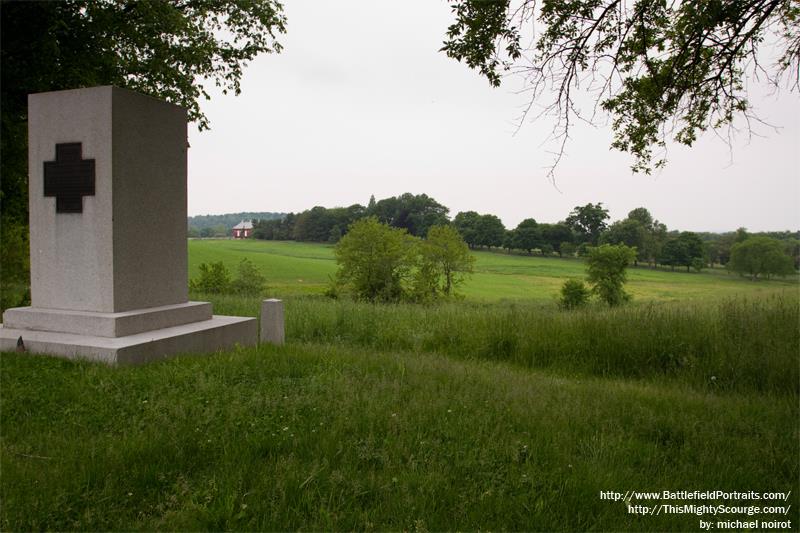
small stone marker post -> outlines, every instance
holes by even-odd
[[[283,345],[285,341],[285,329],[284,308],[283,301],[278,299],[268,299],[262,301],[261,312],[261,318],[260,341],[277,345]]]
[[[28,95],[31,306],[5,310],[0,328],[0,350],[13,350],[21,337],[26,352],[95,359],[109,363],[140,363],[182,352],[208,352],[237,345],[254,345],[257,341],[256,319],[213,315],[210,302],[188,302],[187,211],[187,113],[178,106],[124,89],[108,86]]]

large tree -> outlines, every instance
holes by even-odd
[[[563,254],[562,245],[572,243],[574,236],[570,227],[566,223],[560,222],[555,224],[539,224],[543,243],[549,246],[561,256]]]
[[[489,248],[502,246],[503,240],[505,235],[506,229],[501,220],[497,216],[490,214],[485,214],[480,216],[477,227],[478,231],[478,244]]]
[[[368,215],[377,217],[379,221],[394,227],[406,229],[409,234],[423,238],[427,233],[429,228],[435,225],[443,225],[449,222],[447,215],[449,209],[432,198],[424,194],[415,195],[410,193],[405,193],[397,197],[391,197],[378,201],[372,209],[367,211]]]
[[[608,228],[601,236],[600,242],[610,244],[624,244],[629,247],[641,248],[646,238],[646,230],[638,220],[628,218],[614,222]]]
[[[671,236],[665,243],[661,252],[660,263],[671,266],[674,271],[674,266],[685,266],[688,272],[692,266],[698,269],[705,265],[705,247],[703,242],[698,235],[692,232],[681,232],[681,233]]]
[[[481,215],[474,211],[469,211],[465,212],[460,212],[453,218],[453,224],[464,240],[471,249],[477,246],[496,247],[502,246],[506,234],[506,230],[502,222],[497,216],[489,214]]]
[[[566,219],[565,223],[578,235],[579,241],[595,245],[598,243],[600,235],[607,227],[606,221],[609,217],[608,210],[602,207],[602,201],[595,204],[589,203],[584,206],[576,206]]]
[[[653,218],[649,211],[643,207],[632,209],[628,214],[627,220],[638,222],[645,231],[645,235],[639,244],[637,244],[637,260],[645,261],[654,263],[660,252],[666,239],[667,228],[666,225]]]
[[[475,259],[457,229],[449,225],[433,226],[429,229],[426,239],[419,243],[419,262],[416,278],[416,289],[417,297],[423,301],[436,299],[440,296],[448,297],[455,294],[455,290],[473,270]]]
[[[661,264],[670,266],[674,270],[676,266],[687,266],[691,264],[691,258],[686,243],[680,240],[676,235],[668,239],[664,244],[660,253],[659,260]]]
[[[636,247],[637,255],[634,263],[638,265],[638,261],[654,261],[658,251],[662,234],[666,229],[664,225],[655,220],[646,208],[640,207],[630,211],[627,218],[613,223],[601,236],[601,242],[612,244],[624,244],[630,247]]]
[[[760,276],[769,277],[774,275],[785,276],[795,273],[792,258],[786,252],[783,244],[778,240],[762,236],[755,236],[733,245],[731,252],[731,256],[728,268],[743,275],[747,275],[754,281]]]
[[[590,248],[587,260],[587,279],[600,299],[610,306],[617,306],[631,299],[630,295],[624,291],[624,285],[627,280],[626,268],[636,257],[635,250],[622,244],[614,245],[604,244],[598,247]]]
[[[460,212],[454,217],[453,222],[455,227],[469,247],[473,248],[479,244],[479,228],[481,221],[481,215],[474,211],[467,211],[465,212]]]
[[[5,298],[5,289],[27,278],[26,264],[15,259],[28,253],[17,254],[9,247],[25,248],[28,241],[18,242],[17,234],[27,235],[27,94],[100,85],[113,85],[138,91],[176,103],[188,109],[190,118],[202,129],[210,126],[200,107],[200,102],[209,97],[206,86],[219,86],[225,92],[239,93],[241,76],[246,63],[261,53],[278,52],[282,49],[275,36],[285,31],[285,18],[278,0],[241,0],[234,2],[218,0],[77,0],[28,2],[3,0],[0,4],[0,107],[1,120],[0,145],[1,202],[3,305],[14,303]]]
[[[303,241],[308,241],[323,242],[327,241],[332,231],[333,227],[337,225],[337,220],[334,209],[330,209],[320,206],[316,206],[311,209],[298,214],[293,229],[293,236],[294,240]]]
[[[671,3],[663,0],[596,0],[574,1],[550,0],[450,0],[455,19],[447,32],[443,49],[448,55],[480,71],[495,86],[499,85],[505,71],[520,72],[532,100],[521,120],[533,109],[555,117],[554,135],[562,143],[554,164],[560,159],[572,125],[579,120],[593,120],[600,109],[610,115],[614,132],[613,148],[631,153],[634,159],[633,170],[648,172],[665,164],[663,149],[668,138],[691,146],[703,130],[728,126],[738,117],[750,118],[752,110],[747,98],[747,77],[778,86],[785,77],[793,91],[800,86],[800,4],[795,0],[691,0]],[[760,48],[773,44],[774,63],[764,64]],[[585,92],[595,105],[585,105],[578,93]]]
[[[542,235],[538,224],[535,219],[530,218],[522,220],[519,224],[511,233],[511,246],[516,249],[525,250],[530,254],[533,249],[540,248],[542,244]]]

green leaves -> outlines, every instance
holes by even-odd
[[[591,292],[586,286],[582,280],[574,279],[567,279],[563,284],[560,292],[559,305],[562,309],[569,310],[584,307],[588,302]]]
[[[589,203],[584,206],[576,206],[570,214],[565,218],[565,223],[574,230],[582,242],[588,242],[592,244],[597,244],[600,236],[607,226],[606,220],[609,219],[608,209],[603,208],[601,201],[596,204]]]
[[[456,229],[448,225],[431,226],[426,240],[408,235],[404,229],[393,228],[378,221],[377,217],[369,217],[354,222],[339,242],[334,251],[339,268],[331,294],[338,294],[339,287],[349,287],[356,298],[369,301],[392,302],[407,300],[426,302],[453,295],[456,287],[462,282],[465,274],[472,272],[474,258]]]
[[[743,275],[748,275],[754,280],[761,276],[769,277],[773,275],[782,276],[792,275],[795,271],[792,259],[786,252],[783,245],[780,241],[768,237],[756,236],[737,243],[732,246],[730,262],[728,268]]]
[[[209,294],[236,294],[246,296],[260,296],[264,294],[266,281],[265,277],[251,261],[246,258],[242,258],[238,266],[238,275],[237,279],[232,279],[228,269],[222,261],[214,262],[207,264],[202,262],[199,266],[200,274],[198,278],[190,280],[189,287],[191,291]]]
[[[339,265],[336,282],[340,285],[350,285],[358,298],[370,301],[397,301],[403,296],[406,284],[410,281],[415,257],[415,238],[407,234],[405,230],[393,228],[381,223],[373,216],[353,222],[348,232],[339,242],[335,249],[336,260]]]
[[[509,60],[503,60],[499,58],[501,42],[505,42],[505,51],[510,60],[516,60],[521,56],[519,29],[513,25],[507,15],[509,0],[461,0],[450,3],[456,20],[447,30],[447,39],[441,49],[450,57],[464,62],[471,68],[477,68],[483,76],[487,77],[491,85],[496,87],[500,85],[501,71],[507,70],[511,64]]]
[[[466,275],[472,272],[475,258],[470,252],[468,247],[455,227],[448,225],[439,225],[430,228],[426,240],[419,243],[419,261],[416,279],[417,296],[422,300],[437,299],[442,296],[446,298],[454,294],[457,287],[463,282]]]
[[[198,278],[190,280],[189,286],[190,290],[213,294],[229,293],[231,289],[231,279],[229,271],[222,261],[219,261],[208,264],[204,263],[199,264],[200,275]]]
[[[579,119],[591,121],[598,107],[610,115],[614,132],[613,148],[630,153],[634,159],[632,171],[649,173],[667,163],[661,153],[669,137],[690,147],[704,130],[729,126],[736,117],[751,113],[744,80],[749,73],[777,86],[783,74],[788,74],[790,87],[797,91],[800,78],[800,8],[791,0],[724,0],[672,2],[661,0],[638,0],[626,3],[615,0],[566,1],[560,0],[524,0],[521,6],[511,9],[506,1],[452,0],[452,9],[457,21],[449,27],[443,52],[481,72],[494,87],[501,83],[500,73],[513,68],[521,73],[538,109],[555,117],[554,137],[566,141],[570,124]],[[758,50],[769,34],[777,37],[778,62],[768,67],[759,63]],[[572,91],[586,91],[595,101],[594,110],[581,112]],[[520,48],[520,31],[532,27],[533,45],[527,49]],[[505,45],[507,58],[499,59]]]
[[[611,245],[605,244],[598,247],[590,248],[587,260],[587,279],[593,286],[593,291],[599,298],[610,306],[617,306],[629,300],[631,296],[624,291],[623,286],[627,279],[626,268],[636,257],[636,249],[623,245]]]
[[[240,0],[236,2],[217,0],[187,0],[172,2],[157,0],[122,1],[84,0],[64,2],[33,2],[3,3],[3,70],[4,104],[12,104],[9,110],[24,118],[24,97],[27,93],[108,84],[129,88],[171,101],[188,109],[190,119],[196,121],[201,130],[209,127],[208,121],[200,108],[199,100],[210,98],[205,88],[209,82],[228,91],[239,94],[242,71],[247,62],[262,53],[280,52],[282,46],[274,38],[285,31],[286,20],[280,3],[274,0]],[[36,43],[29,43],[31,33],[37,35]]]

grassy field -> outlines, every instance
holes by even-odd
[[[332,246],[308,243],[245,240],[189,240],[190,277],[198,276],[198,265],[203,262],[222,261],[234,272],[237,264],[244,257],[250,259],[266,276],[272,294],[279,296],[323,293],[330,277],[337,271]],[[479,301],[517,300],[534,301],[552,301],[556,299],[564,278],[585,278],[583,261],[573,259],[541,258],[482,251],[476,251],[475,272],[460,290],[469,299]],[[638,301],[660,300],[710,299],[736,295],[761,295],[798,290],[798,280],[752,282],[718,269],[699,273],[680,271],[656,270],[644,267],[629,269],[628,289]]]
[[[386,351],[308,343],[292,343],[284,348],[241,349],[208,357],[184,357],[139,368],[115,368],[4,353],[0,378],[3,427],[0,454],[2,470],[0,526],[4,531],[57,530],[539,530],[551,531],[699,530],[699,517],[693,514],[642,515],[629,513],[625,503],[600,499],[600,491],[752,490],[793,492],[788,501],[769,504],[793,506],[787,515],[774,513],[759,519],[797,520],[798,395],[749,392],[730,394],[673,384],[641,383],[608,378],[569,378],[491,361],[462,361],[429,353]]]
[[[793,521],[775,531],[797,530],[800,524],[800,295],[797,280],[753,283],[718,271],[698,274],[632,269],[629,286],[637,303],[611,311],[598,304],[578,312],[561,312],[552,302],[564,277],[583,277],[582,262],[477,252],[477,272],[464,288],[466,300],[427,307],[412,304],[376,305],[321,297],[334,265],[331,247],[297,242],[189,241],[191,277],[201,262],[223,261],[234,271],[239,259],[247,256],[267,277],[271,294],[285,298],[287,346],[234,349],[208,356],[186,355],[140,368],[119,368],[12,353],[0,355],[0,530],[376,530],[698,531],[701,521],[734,520]],[[627,503],[600,498],[603,491],[792,491],[787,501],[673,500],[670,504],[781,506],[762,515],[669,513],[647,516],[630,512]],[[192,294],[192,299],[210,299],[217,314],[257,316],[261,297]],[[629,503],[654,505],[636,497]]]
[[[657,383],[673,382],[703,390],[756,391],[789,394],[800,394],[800,299],[777,295],[760,298],[738,298],[715,302],[669,302],[609,309],[598,306],[576,312],[563,312],[547,304],[457,303],[425,307],[413,304],[377,305],[316,297],[292,297],[286,301],[286,329],[289,340],[390,351],[399,349],[419,353],[435,353],[465,360],[501,361],[571,377],[590,376],[641,379]],[[261,299],[195,294],[196,299],[212,301],[216,313],[257,317]]]

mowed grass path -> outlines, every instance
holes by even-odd
[[[189,278],[198,276],[198,264],[221,261],[234,273],[241,258],[250,259],[266,276],[271,295],[280,296],[323,293],[330,279],[337,271],[332,245],[281,241],[189,240]],[[475,251],[475,272],[459,290],[469,299],[483,301],[518,300],[555,301],[565,278],[585,278],[585,265],[581,260],[519,256],[493,252]],[[719,269],[699,273],[680,271],[657,270],[643,267],[629,269],[629,282],[627,287],[637,301],[722,298],[735,295],[764,295],[772,293],[798,290],[798,279],[752,282]]]

